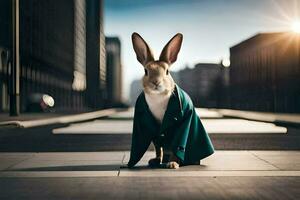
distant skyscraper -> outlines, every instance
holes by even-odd
[[[9,0],[2,0],[4,1],[0,1],[0,111],[8,111],[9,106],[8,85],[9,87],[8,80],[9,75],[8,70],[9,68],[7,64],[8,58],[8,54],[9,50],[11,47],[10,40],[11,42],[11,14],[12,16],[11,1]]]
[[[106,90],[106,75],[105,42],[105,38],[103,28],[103,0],[86,0],[86,62],[86,74],[87,88],[86,97],[89,104],[94,108],[98,108],[103,107],[104,101],[107,97]]]
[[[110,102],[110,104],[120,104],[122,101],[122,77],[123,73],[122,72],[121,51],[121,45],[120,41],[118,37],[106,37],[106,58],[107,70],[106,68],[107,76],[107,94],[108,94],[107,98]]]
[[[86,1],[84,0],[74,0],[74,71],[74,77],[73,86],[72,84],[73,89],[78,91],[82,91],[86,89]]]
[[[219,85],[222,84],[219,80],[221,75],[222,70],[222,66],[220,64],[208,63],[200,63],[196,64],[194,68],[186,68],[176,73],[179,81],[178,84],[189,94],[193,101],[196,106],[205,107],[217,107],[218,105],[219,94],[218,91]]]

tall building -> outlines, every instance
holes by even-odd
[[[103,23],[102,0],[27,0],[25,1],[20,1],[20,60],[21,64],[20,75],[20,83],[21,111],[25,111],[26,109],[28,95],[34,93],[47,93],[54,97],[57,110],[78,110],[103,107],[104,90],[106,74],[105,65],[105,46],[103,28]],[[7,57],[5,51],[10,52],[11,47],[9,42],[11,35],[11,0],[1,0],[0,5],[1,10],[0,19],[1,30],[0,37],[0,47],[3,57]],[[9,69],[6,75],[0,71],[1,76],[5,76],[2,82],[1,92],[6,93],[3,89],[5,89],[9,79]],[[5,67],[4,63],[0,67]]]
[[[217,107],[220,96],[219,90],[221,82],[219,82],[223,66],[221,64],[207,63],[200,63],[196,64],[194,68],[186,68],[178,72],[178,77],[179,81],[178,83],[190,96],[196,106],[205,107]]]
[[[21,110],[26,110],[27,101],[27,96],[32,93],[47,93],[54,97],[57,109],[62,110],[72,105],[72,88],[74,68],[74,2],[71,0],[65,0],[61,1],[57,0],[51,1],[30,0],[26,1],[20,1],[20,42],[21,80],[20,84],[21,88],[20,96],[22,105]]]
[[[260,33],[230,48],[230,55],[231,65],[230,69],[231,107],[235,109],[282,112],[300,112],[300,35],[295,33],[287,32],[283,32],[281,33]]]
[[[107,97],[106,88],[106,77],[105,40],[104,32],[103,27],[103,0],[86,0],[86,67],[86,79],[87,83],[86,96],[88,103],[92,108],[100,108],[104,106],[104,101]]]
[[[12,12],[11,5],[12,7],[11,1],[7,0],[2,0],[4,1],[0,1],[0,96],[1,94],[0,103],[0,112],[3,111],[8,111],[9,107],[9,95],[8,97],[9,91],[8,92],[9,82],[9,70],[10,72],[9,67],[8,61],[9,57],[9,49],[11,48],[11,44],[10,42],[12,38],[10,37],[12,36],[10,31],[12,28],[11,20]]]
[[[107,79],[107,98],[109,101],[110,106],[115,105],[121,104],[122,102],[122,72],[121,51],[121,45],[120,41],[118,37],[106,37],[106,61],[107,69],[106,67]]]
[[[9,79],[8,81],[9,75],[8,54],[8,49],[3,47],[0,47],[0,98],[0,111],[2,111],[7,112],[9,109],[9,93],[8,89],[9,83]]]
[[[222,65],[219,78],[217,79],[216,88],[218,98],[217,102],[218,102],[216,107],[219,108],[229,108],[230,106],[230,67],[228,66],[224,66]]]

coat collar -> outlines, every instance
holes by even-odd
[[[183,116],[182,99],[181,101],[180,91],[179,93],[180,89],[175,83],[175,87],[170,98],[160,129],[160,133],[166,130],[167,128],[171,126]],[[148,118],[150,114],[152,118],[154,118],[146,102],[145,95],[143,91],[141,94],[141,100],[139,104],[137,104],[135,110],[136,108],[139,113],[147,114],[146,115]]]

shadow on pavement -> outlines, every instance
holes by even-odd
[[[120,169],[120,165],[114,164],[104,164],[100,165],[82,165],[58,166],[54,166],[38,167],[22,168],[14,169],[9,170],[11,171],[111,171],[118,170]]]

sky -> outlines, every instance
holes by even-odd
[[[217,63],[224,59],[229,59],[229,48],[254,35],[261,32],[271,32],[290,31],[291,25],[294,21],[300,20],[300,0],[104,0],[104,30],[106,36],[116,36],[120,38],[122,47],[123,79],[123,95],[124,99],[128,99],[130,85],[132,81],[141,78],[144,72],[143,68],[138,62],[132,47],[131,36],[132,32],[138,32],[146,41],[154,53],[156,59],[158,58],[161,51],[165,44],[178,32],[182,33],[184,37],[182,47],[177,60],[172,66],[170,70],[177,71],[186,67],[193,67],[196,63],[203,62],[210,62]]]

